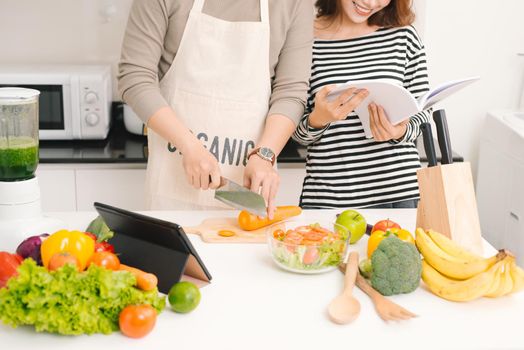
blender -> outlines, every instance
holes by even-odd
[[[63,227],[63,222],[42,216],[40,198],[40,190],[35,173],[38,164],[39,156],[38,152],[39,142],[38,135],[39,131],[38,106],[39,91],[32,89],[4,87],[0,89],[0,251],[14,252],[19,244],[27,237],[44,233],[51,233]]]

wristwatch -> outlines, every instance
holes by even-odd
[[[249,160],[250,157],[255,154],[259,156],[261,158],[268,161],[273,165],[274,165],[276,158],[274,151],[267,147],[259,147],[254,149],[249,153],[249,154],[247,158]]]

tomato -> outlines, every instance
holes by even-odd
[[[370,258],[372,254],[376,249],[382,240],[386,238],[391,235],[395,235],[396,236],[403,241],[408,242],[414,244],[415,242],[413,237],[409,231],[403,229],[395,228],[391,228],[386,231],[378,230],[374,231],[371,235],[368,240],[367,253],[368,258]]]
[[[273,233],[273,237],[278,240],[283,240],[285,237],[285,232],[281,229],[276,229]]]
[[[319,257],[319,253],[317,248],[309,247],[304,254],[303,259],[303,263],[307,265],[309,265],[315,263]]]
[[[75,266],[79,271],[81,270],[81,266],[79,260],[73,255],[67,252],[63,251],[64,252],[60,252],[53,254],[53,255],[49,261],[48,266],[48,270],[53,271],[54,271],[63,266],[67,264],[71,264]]]
[[[98,266],[103,267],[110,270],[119,270],[120,266],[120,262],[117,256],[110,252],[104,251],[102,252],[95,252],[91,258],[90,264],[94,264]]]
[[[393,228],[401,228],[400,225],[388,219],[384,220],[383,220],[376,222],[371,231],[371,233],[372,233],[377,230],[384,231],[384,232],[388,230],[386,229]]]
[[[87,235],[83,232],[77,231],[60,230],[51,235],[43,241],[40,248],[43,265],[49,269],[49,261],[54,254],[62,252],[67,252],[76,257],[79,263],[80,271],[84,270],[91,257],[94,252],[95,242]]]
[[[303,233],[303,236],[304,240],[315,241],[317,241],[319,244],[327,235],[327,234],[313,230],[308,232]]]
[[[300,245],[303,239],[303,236],[299,233],[295,231],[291,230],[288,230],[285,237],[284,237],[283,241],[286,245],[287,250],[293,253],[294,253],[296,249],[296,245]]]
[[[95,243],[95,252],[109,252],[114,253],[115,251],[114,246],[107,242],[99,242]]]
[[[283,241],[286,243],[295,244],[300,244],[303,238],[302,234],[301,234],[298,232],[290,230],[289,229],[285,236]]]
[[[155,325],[157,314],[155,309],[151,306],[147,304],[142,305],[130,305],[126,307],[120,312],[119,319],[119,326],[122,333],[127,336],[133,338],[141,338],[151,332]]]
[[[322,233],[325,235],[329,235],[333,234],[333,232],[329,230],[319,226],[314,226],[313,225],[312,230],[317,232]]]
[[[18,275],[17,269],[23,260],[23,258],[19,255],[6,252],[0,252],[0,288],[3,288],[7,283],[10,278]]]

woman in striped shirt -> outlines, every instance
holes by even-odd
[[[352,207],[397,208],[416,207],[419,196],[416,171],[420,166],[419,156],[414,142],[419,135],[421,123],[429,121],[429,111],[424,111],[410,117],[406,122],[393,126],[388,120],[382,107],[370,102],[368,107],[373,138],[366,138],[361,122],[353,111],[368,94],[365,90],[348,89],[334,101],[327,101],[327,94],[339,83],[344,83],[350,80],[377,79],[387,80],[403,86],[416,98],[429,90],[424,47],[411,24],[414,18],[410,0],[317,0],[315,4],[318,10],[315,28],[312,69],[307,109],[293,136],[296,141],[307,146],[308,152],[305,177],[300,202],[301,206],[307,208],[343,208]]]

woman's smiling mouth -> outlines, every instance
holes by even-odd
[[[374,10],[363,7],[354,1],[351,2],[353,3],[356,13],[362,16],[368,16],[372,14],[373,11]]]

